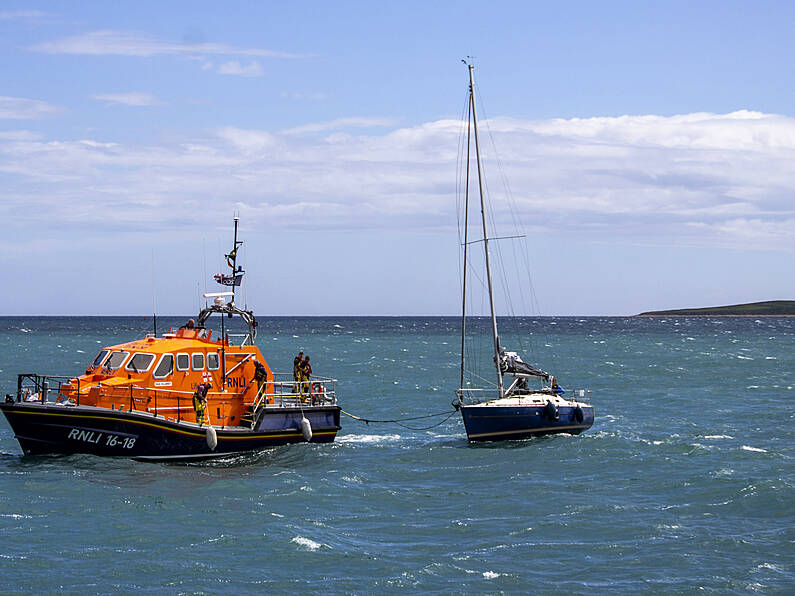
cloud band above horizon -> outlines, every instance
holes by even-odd
[[[222,127],[182,142],[153,145],[39,138],[17,132],[0,135],[0,169],[7,181],[8,194],[0,209],[3,216],[47,210],[60,225],[83,226],[116,220],[131,230],[197,224],[227,216],[232,207],[258,225],[308,229],[386,229],[392,227],[427,231],[455,226],[456,165],[462,122],[442,120],[396,129],[390,119],[346,118],[277,131]],[[500,154],[497,162],[491,152],[485,161],[496,217],[509,217],[499,197],[500,167],[508,181],[516,212],[528,229],[548,229],[609,242],[683,243],[792,251],[795,237],[795,210],[791,192],[795,185],[795,118],[739,110],[728,114],[699,113],[673,116],[634,116],[536,121],[496,118],[483,123],[483,130],[490,132]]]

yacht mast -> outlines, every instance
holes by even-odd
[[[492,329],[494,344],[494,360],[497,373],[499,397],[504,397],[504,390],[502,373],[500,365],[500,347],[494,302],[492,278],[490,264],[490,257],[487,230],[482,175],[482,171],[476,115],[474,81],[474,68],[472,64],[467,64],[469,70],[470,84],[470,98],[475,144],[481,209],[485,258],[491,316]]]
[[[460,383],[459,387],[463,389],[464,385],[465,363],[466,312],[467,269],[468,243],[468,223],[469,199],[470,148],[471,112],[471,104],[468,109],[467,118],[468,122],[467,131],[467,149],[466,166],[465,189],[464,224],[462,286],[462,313],[461,336],[461,354]]]

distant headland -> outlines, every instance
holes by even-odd
[[[634,316],[645,317],[676,316],[680,317],[699,316],[795,316],[795,301],[790,300],[770,301],[733,305],[712,307],[644,312]]]

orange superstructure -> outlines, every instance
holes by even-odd
[[[261,389],[255,377],[255,360],[261,363],[267,373],[261,395],[274,395],[273,373],[257,347],[253,345],[235,346],[226,338],[216,340],[212,338],[212,330],[181,328],[160,337],[149,335],[143,339],[103,348],[85,374],[72,379],[60,387],[63,398],[80,405],[87,405],[119,410],[149,411],[173,420],[197,421],[193,404],[193,396],[199,384],[209,382],[212,386],[207,395],[207,412],[210,424],[221,426],[239,426],[246,412],[256,401]]]

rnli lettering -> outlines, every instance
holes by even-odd
[[[68,438],[90,443],[99,443],[103,433],[100,433],[93,431],[80,430],[76,429],[71,429],[69,433]]]
[[[128,449],[132,448],[135,444],[137,437],[125,437],[114,434],[83,430],[72,428],[67,437],[74,440],[81,441],[88,443],[99,444],[101,440],[104,445],[112,447],[119,446]]]
[[[227,386],[233,388],[237,389],[241,389],[245,387],[245,381],[244,377],[231,377],[226,379]]]

